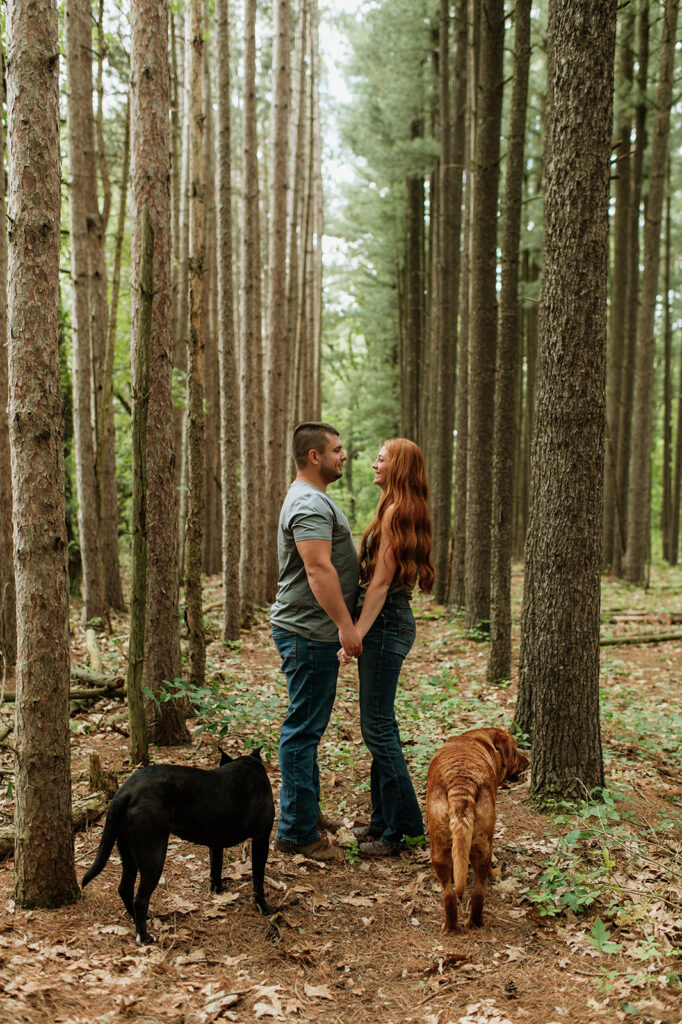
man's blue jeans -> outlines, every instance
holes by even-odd
[[[371,832],[388,845],[399,848],[404,842],[404,837],[418,837],[424,834],[422,815],[403,753],[394,706],[399,677],[403,662],[415,640],[415,624],[408,594],[389,594],[380,613],[363,640],[363,650],[359,660],[361,726],[363,738],[372,756],[371,773],[371,791],[372,813],[370,823]]]
[[[280,731],[279,760],[281,772],[280,811],[277,833],[278,838],[296,844],[307,844],[319,838],[317,820],[319,811],[320,791],[317,749],[329,721],[334,703],[339,666],[337,654],[340,644],[308,640],[301,636],[273,626],[273,637],[282,661],[282,670],[286,676],[290,708]]]

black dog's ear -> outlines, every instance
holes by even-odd
[[[261,747],[257,747],[259,748],[252,748],[250,752],[250,756],[252,756],[256,758],[260,761],[261,761]]]
[[[234,760],[219,747],[218,749],[221,755],[220,760],[220,767]]]

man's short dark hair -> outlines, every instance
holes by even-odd
[[[298,468],[304,468],[307,463],[307,454],[313,448],[322,454],[329,443],[328,435],[340,436],[338,430],[329,423],[319,422],[305,422],[298,425],[294,430],[292,446],[294,459]]]

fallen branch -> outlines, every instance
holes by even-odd
[[[70,690],[69,697],[69,701],[80,700],[96,700],[106,697],[117,697],[121,698],[125,696],[125,692],[121,681],[117,681],[105,685],[78,689]],[[16,691],[6,691],[3,698],[4,702],[11,703],[15,702],[16,698]]]
[[[72,810],[74,832],[80,831],[103,815],[107,808],[108,802],[103,792],[97,791],[75,801]],[[14,855],[15,833],[14,826],[0,827],[0,859]]]
[[[667,633],[653,634],[641,634],[628,636],[604,638],[600,640],[600,646],[640,645],[640,644],[673,642],[682,640],[682,633]]]

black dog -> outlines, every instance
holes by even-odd
[[[272,913],[264,894],[264,875],[275,811],[271,785],[258,750],[234,760],[222,753],[220,768],[208,770],[178,765],[156,765],[137,770],[116,792],[109,807],[99,848],[93,864],[83,877],[83,887],[102,871],[116,842],[121,856],[122,874],[118,892],[135,923],[138,943],[153,942],[146,925],[150,897],[161,878],[170,834],[210,848],[210,890],[217,893],[222,891],[221,871],[224,849],[252,838],[252,873],[254,901],[262,914]],[[135,897],[134,888],[138,870],[140,881]]]

